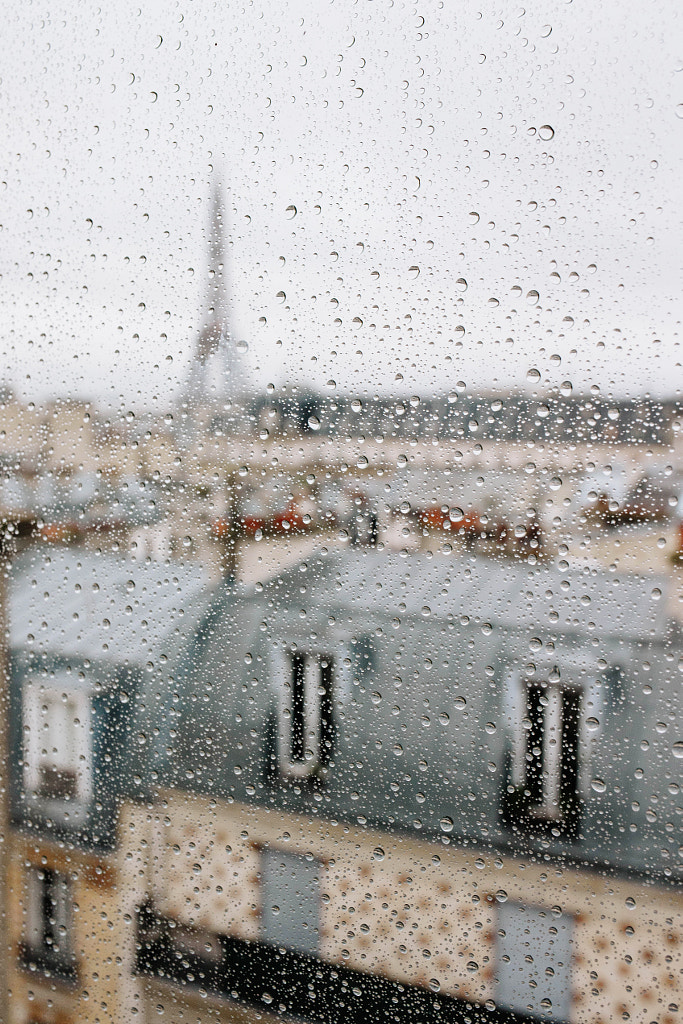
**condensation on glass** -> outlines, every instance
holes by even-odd
[[[0,392],[0,494],[3,614],[0,1019],[15,1024],[254,1021],[676,1023],[683,1001],[681,862],[683,458],[679,327],[683,66],[675,47],[678,6],[607,2],[599,10],[542,0],[532,8],[332,2],[214,7],[200,3],[135,9],[18,4],[7,21],[2,86],[6,142],[1,178],[5,361]]]

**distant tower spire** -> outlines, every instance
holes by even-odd
[[[206,320],[197,340],[197,358],[202,365],[217,351],[223,334],[229,341],[228,278],[224,238],[224,212],[222,195],[223,187],[219,177],[214,184],[211,205],[211,213],[207,239],[208,244],[207,284],[204,311]]]
[[[246,374],[237,350],[232,330],[232,312],[230,296],[228,262],[225,243],[226,225],[223,198],[223,183],[217,175],[212,188],[209,222],[206,233],[208,256],[206,267],[206,288],[202,312],[202,323],[196,342],[194,355],[183,397],[183,405],[220,412],[227,403],[232,403],[244,393],[246,385]]]

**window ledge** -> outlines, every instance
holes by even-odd
[[[22,942],[18,950],[18,960],[21,968],[26,971],[39,974],[70,987],[76,987],[78,980],[78,972],[76,964],[69,958],[60,954],[51,954],[44,950],[37,950]]]

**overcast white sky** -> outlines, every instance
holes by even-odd
[[[2,342],[5,373],[27,397],[77,392],[119,405],[166,407],[185,373],[201,318],[211,167],[219,167],[228,185],[235,335],[247,341],[253,382],[335,384],[342,389],[428,393],[450,389],[458,380],[490,392],[525,383],[527,370],[537,367],[547,385],[570,379],[578,391],[597,383],[604,392],[674,394],[681,385],[683,112],[683,7],[678,0],[659,0],[655,6],[632,0],[533,0],[517,3],[284,0],[119,4],[19,2],[3,13],[1,204]]]

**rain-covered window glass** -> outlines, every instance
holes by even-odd
[[[278,1024],[533,1024],[677,1024],[683,1017],[683,690],[683,388],[682,358],[683,9],[678,0],[534,0],[533,4],[338,0],[101,4],[87,0],[21,0],[3,17],[1,202],[0,544],[0,1024]]]

